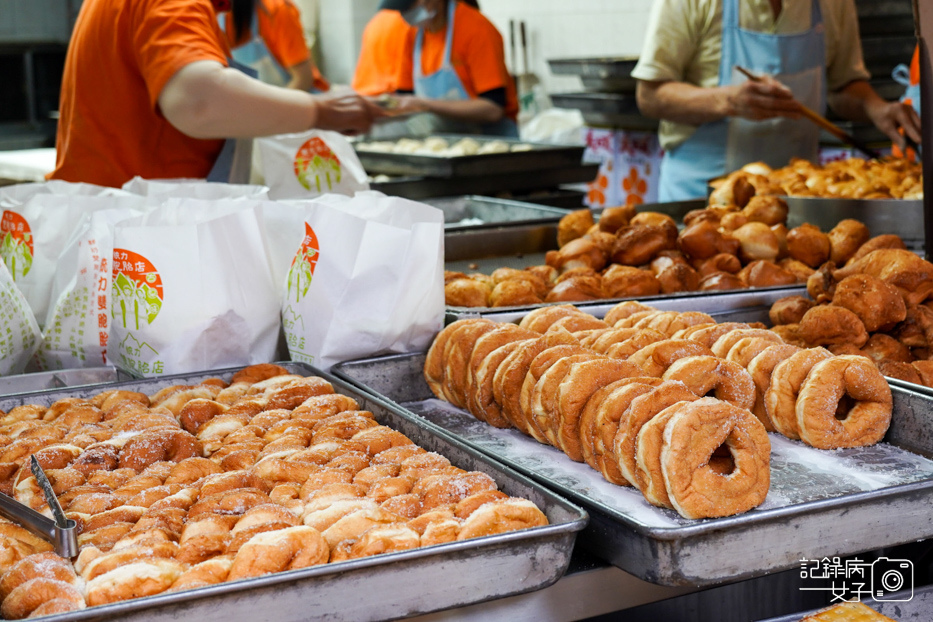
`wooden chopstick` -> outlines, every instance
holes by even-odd
[[[872,159],[880,159],[880,154],[866,145],[826,118],[798,101],[800,109],[800,113],[805,117],[843,142],[852,146],[865,154]],[[763,82],[761,77],[740,66],[735,66],[736,69],[750,80],[756,82]]]

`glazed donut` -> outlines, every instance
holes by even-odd
[[[619,342],[609,345],[605,352],[608,357],[624,360],[628,359],[634,353],[649,345],[658,342],[663,341],[668,338],[661,332],[651,329],[640,329],[627,328],[615,330],[636,330],[635,334],[629,338]]]
[[[757,338],[769,340],[776,344],[784,343],[781,337],[772,331],[765,329],[758,329],[748,328],[746,329],[738,329],[729,331],[718,338],[711,347],[712,354],[720,358],[726,358],[730,350],[741,340],[747,338]]]
[[[809,348],[794,353],[773,368],[770,384],[764,396],[764,403],[767,414],[776,431],[791,439],[800,439],[796,413],[796,404],[800,389],[813,366],[824,360],[832,358],[832,354],[824,348]]]
[[[641,370],[628,362],[607,358],[580,362],[571,365],[568,372],[558,386],[556,392],[556,408],[548,420],[551,425],[550,431],[557,441],[555,445],[574,461],[582,462],[584,458],[584,450],[581,443],[580,424],[582,413],[590,397],[602,387],[619,380],[643,376]],[[536,413],[539,423],[541,420],[540,413]]]
[[[72,610],[82,609],[86,607],[84,598],[79,590],[70,583],[50,578],[39,577],[29,580],[13,589],[3,601],[0,611],[5,619],[23,619],[29,617],[32,613],[46,602],[61,599],[65,600],[72,605]]]
[[[631,485],[618,468],[618,461],[614,452],[614,438],[618,431],[620,418],[624,416],[633,399],[652,390],[661,383],[662,379],[645,376],[620,380],[600,389],[588,400],[581,419],[581,440],[584,450],[584,460],[592,467],[600,472],[606,480],[618,485]]]
[[[184,571],[185,566],[176,560],[159,558],[150,558],[143,561],[138,561],[118,567],[87,582],[87,603],[92,606],[105,604],[157,594],[166,591]]]
[[[627,362],[641,368],[649,376],[661,377],[668,367],[677,360],[688,356],[707,355],[712,354],[710,350],[697,341],[688,340],[666,339],[646,346],[628,357]]]
[[[172,592],[208,586],[223,583],[227,579],[232,562],[232,558],[225,556],[218,556],[211,559],[201,562],[190,567],[181,574],[167,591]]]
[[[621,302],[617,304],[608,311],[604,317],[604,321],[611,326],[615,326],[620,321],[636,313],[656,310],[654,308],[637,301],[630,300]]]
[[[548,525],[547,516],[532,502],[525,499],[511,498],[488,502],[475,510],[464,520],[456,537],[457,541],[498,534],[510,531]]]
[[[636,445],[638,433],[643,425],[667,407],[682,401],[696,401],[698,397],[679,382],[665,381],[650,391],[634,398],[625,412],[619,419],[619,426],[612,444],[614,456],[623,477],[633,484],[636,480]]]
[[[729,351],[725,358],[726,360],[737,364],[744,369],[747,369],[751,361],[759,354],[769,347],[776,345],[780,345],[769,339],[765,339],[758,337],[748,337],[739,340]]]
[[[44,552],[27,556],[16,563],[5,572],[0,580],[0,600],[4,599],[16,588],[30,580],[41,577],[65,582],[73,585],[77,583],[77,578],[73,566],[65,559],[53,552]]]
[[[187,458],[201,455],[202,448],[200,442],[193,436],[179,428],[159,428],[149,431],[144,431],[131,438],[121,449],[119,467],[124,468],[130,468],[140,471],[154,462],[166,460],[178,462]]]
[[[755,385],[749,373],[741,366],[736,363],[713,356],[689,356],[676,361],[661,375],[664,381],[679,381],[698,397],[711,396],[749,410],[753,407],[755,399]]]
[[[712,398],[701,399],[681,406],[664,427],[661,467],[669,498],[674,507],[682,516],[693,519],[729,516],[750,510],[763,502],[770,488],[770,440],[762,424],[748,411]],[[726,477],[709,464],[714,453],[722,444],[728,449],[732,459],[731,470]]]
[[[815,364],[801,387],[795,408],[800,439],[809,445],[822,449],[868,446],[879,442],[884,436],[890,424],[892,410],[892,397],[889,385],[878,369],[868,359],[858,356],[845,355],[831,358]]]

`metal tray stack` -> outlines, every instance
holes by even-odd
[[[924,243],[924,221],[923,200],[889,199],[856,199],[797,197],[784,197],[789,209],[787,227],[792,228],[807,222],[821,228],[825,233],[843,219],[852,218],[859,220],[867,226],[872,236],[883,234],[895,234],[901,237],[907,246],[913,248],[921,248]]]
[[[485,230],[506,225],[523,225],[544,223],[555,224],[566,214],[566,210],[517,201],[472,195],[428,198],[424,202],[441,210],[444,214],[446,232],[470,230]]]
[[[704,586],[753,577],[798,566],[799,560],[846,555],[918,540],[933,536],[929,512],[933,490],[933,424],[927,418],[933,402],[929,397],[894,387],[894,421],[884,442],[873,447],[832,451],[817,450],[772,434],[772,476],[770,493],[762,506],[744,514],[723,519],[689,520],[648,504],[637,490],[612,485],[587,465],[573,462],[557,449],[542,445],[514,430],[498,430],[445,402],[435,399],[423,378],[424,353],[361,360],[338,365],[335,373],[365,389],[398,403],[422,418],[424,427],[449,433],[581,505],[590,513],[590,524],[578,538],[581,546],[635,576],[656,584]]]
[[[112,620],[155,622],[185,619],[207,622],[273,618],[278,621],[320,619],[353,621],[395,619],[537,590],[556,582],[566,570],[577,533],[585,526],[588,517],[582,510],[444,432],[423,427],[417,418],[395,405],[360,390],[338,378],[299,363],[279,363],[294,374],[322,376],[331,382],[337,391],[353,397],[382,423],[397,429],[424,448],[445,455],[456,467],[488,473],[505,493],[531,499],[548,515],[549,526],[488,537],[263,576],[209,587],[164,594],[95,607],[54,617],[61,621]],[[64,397],[89,397],[105,389],[120,388],[150,393],[175,384],[193,384],[212,376],[229,380],[235,370],[221,370],[156,379],[107,384],[79,389],[49,391],[0,397],[0,409],[7,410],[25,403],[49,404]]]
[[[53,389],[64,387],[74,387],[126,380],[131,380],[131,376],[113,366],[102,366],[104,367],[49,371],[31,373],[0,377],[0,395],[29,392]]]

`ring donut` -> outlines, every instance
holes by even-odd
[[[476,343],[481,337],[497,329],[500,324],[490,321],[467,324],[456,331],[446,345],[444,350],[445,372],[442,390],[447,400],[458,407],[465,408],[467,404],[467,397],[465,392],[470,371],[471,354]]]
[[[797,346],[786,344],[772,344],[749,362],[747,368],[756,386],[756,393],[755,402],[752,411],[764,425],[767,431],[776,431],[765,406],[764,397],[770,385],[773,371],[778,364],[800,350]]]
[[[159,428],[141,432],[130,439],[123,447],[120,452],[119,468],[130,468],[139,471],[156,462],[164,461],[179,462],[186,458],[201,455],[202,449],[201,443],[192,435],[179,428]]]
[[[757,337],[746,337],[736,342],[728,352],[725,359],[737,364],[746,370],[751,361],[759,354],[769,347],[777,345],[774,341]]]
[[[636,477],[635,486],[640,490],[647,501],[654,506],[675,509],[668,495],[661,464],[661,455],[663,448],[664,430],[671,417],[678,412],[683,403],[679,402],[662,411],[648,421],[639,431],[636,438]]]
[[[686,329],[676,338],[687,339],[701,343],[707,347],[712,349],[713,344],[722,336],[732,331],[750,328],[749,324],[738,322],[723,322],[723,323],[708,325],[700,325]]]
[[[525,315],[519,323],[519,327],[538,333],[543,334],[548,330],[553,323],[564,317],[585,313],[572,305],[552,305],[538,308]]]
[[[776,333],[767,329],[759,329],[750,328],[733,330],[719,337],[710,348],[716,357],[725,358],[733,346],[743,339],[754,337],[769,340],[775,343],[784,343],[783,339]]]
[[[658,377],[662,377],[663,373],[677,360],[688,356],[711,355],[710,349],[700,343],[689,340],[668,339],[650,344],[628,357],[627,361],[643,369],[646,375]]]
[[[889,385],[881,373],[869,359],[853,355],[842,355],[825,360],[814,365],[803,384],[796,402],[797,422],[801,440],[814,447],[825,449],[866,446],[879,442],[889,427],[892,410],[892,395]]]
[[[654,308],[639,302],[630,300],[621,302],[610,309],[605,315],[604,320],[609,325],[614,326],[620,321],[636,313],[648,311],[657,311]]]
[[[628,359],[632,354],[653,343],[663,341],[667,339],[666,335],[658,331],[651,329],[615,329],[618,330],[635,330],[635,334],[627,339],[609,345],[605,351],[605,354],[610,357],[624,360]]]
[[[636,445],[638,433],[643,425],[667,407],[682,401],[696,401],[698,397],[680,382],[664,381],[652,390],[633,399],[627,410],[620,418],[618,430],[613,440],[614,455],[622,475],[630,482],[634,483],[637,477],[636,470]]]
[[[832,354],[824,348],[818,347],[798,351],[776,365],[773,370],[769,387],[764,396],[764,402],[767,414],[774,426],[776,431],[789,438],[796,440],[800,439],[796,411],[796,403],[800,389],[813,366],[822,361],[831,358]]]
[[[684,517],[693,519],[729,516],[747,511],[761,504],[766,498],[770,485],[770,440],[762,424],[748,411],[712,398],[702,398],[691,403],[682,405],[664,427],[661,467],[669,498],[675,509]],[[721,473],[711,465],[711,459],[718,448],[724,444],[731,456],[733,468],[728,474]]]
[[[713,356],[689,356],[676,361],[663,373],[663,380],[675,380],[681,382],[698,397],[711,396],[749,410],[753,407],[755,399],[755,385],[749,373],[736,363]]]
[[[557,422],[552,420],[558,416],[558,391],[561,384],[575,364],[590,361],[608,359],[592,352],[576,352],[569,350],[567,355],[550,355],[556,348],[552,348],[539,355],[532,364],[526,377],[526,386],[533,382],[530,393],[528,409],[526,410],[522,399],[522,411],[526,416],[528,427],[533,437],[540,442],[559,448],[557,436]]]
[[[453,334],[460,328],[483,320],[475,318],[465,318],[454,322],[443,328],[436,336],[427,353],[423,372],[426,381],[433,394],[440,399],[446,399],[442,388],[446,370],[446,361],[444,357],[444,351]]]

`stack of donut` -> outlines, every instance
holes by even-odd
[[[868,357],[875,362],[884,375],[921,385],[933,387],[933,264],[904,248],[903,242],[894,235],[882,235],[861,247],[871,252],[861,252],[826,262],[807,282],[808,297],[792,296],[778,300],[773,304],[769,314],[774,327],[787,341],[804,346],[823,346],[834,352]]]
[[[321,378],[291,375],[276,365],[256,365],[237,373],[230,384],[214,378],[195,386],[173,386],[153,394],[109,390],[89,399],[63,399],[48,407],[25,405],[0,414],[0,463],[3,491],[47,516],[51,513],[27,463],[34,454],[46,471],[66,515],[78,523],[80,553],[73,563],[51,552],[52,546],[15,524],[0,521],[0,613],[7,619],[25,618],[306,567],[547,524],[547,518],[532,502],[503,494],[488,475],[455,468],[446,458],[418,447],[403,434],[380,424],[351,398],[337,393]]]
[[[760,325],[714,322],[710,316],[695,312],[662,312],[632,300],[615,305],[602,321],[568,304],[532,310],[518,325],[479,318],[458,320],[440,332],[428,352],[423,375],[434,394],[498,428],[512,428],[563,451],[572,460],[589,464],[613,484],[637,486],[651,504],[672,508],[688,519],[723,516],[744,512],[762,503],[768,491],[770,444],[766,431],[775,431],[819,448],[864,446],[881,440],[890,422],[892,399],[888,384],[872,364],[858,357],[834,356],[822,348],[801,350]]]

